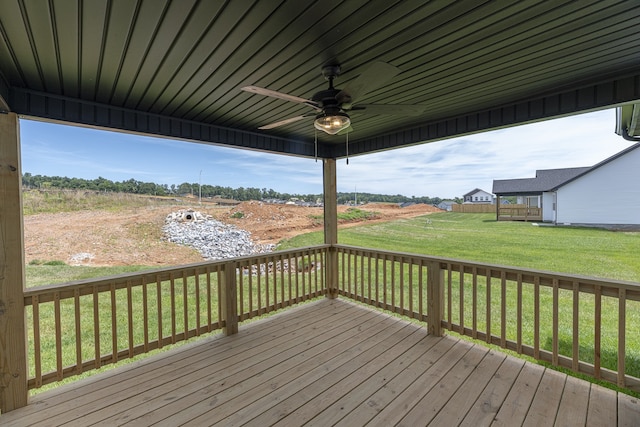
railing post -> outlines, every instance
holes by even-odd
[[[443,287],[444,281],[444,272],[440,267],[440,263],[437,261],[432,261],[428,263],[427,282],[427,324],[429,334],[440,337],[443,336],[443,332],[441,324],[441,319],[443,318],[444,306],[444,291]]]
[[[17,115],[13,113],[4,114],[0,113],[0,289],[0,412],[4,413],[27,405],[28,401],[27,376],[26,331],[24,297],[24,253],[22,207],[19,129],[19,123]]]
[[[338,256],[336,248],[332,245],[336,245],[338,240],[337,227],[337,198],[336,175],[336,159],[323,159],[323,184],[324,206],[324,243],[332,246],[327,250],[326,263],[326,281],[325,286],[327,290],[326,298],[336,298],[338,294]]]
[[[219,284],[221,291],[221,302],[220,300],[222,319],[224,323],[222,330],[225,335],[232,335],[238,332],[237,288],[236,281],[236,262],[228,262],[224,264],[221,284]]]

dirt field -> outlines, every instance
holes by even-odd
[[[190,208],[211,215],[219,221],[233,224],[252,233],[253,240],[260,243],[276,243],[283,239],[311,231],[322,229],[321,221],[317,218],[323,214],[322,208],[311,208],[292,205],[275,205],[252,201],[233,207],[192,206],[152,207],[115,213],[103,211],[85,211],[65,213],[29,215],[24,218],[26,262],[59,260],[74,265],[140,265],[159,266],[185,264],[202,261],[202,257],[195,250],[163,241],[162,229],[166,215],[173,211]],[[369,204],[359,208],[379,214],[366,222],[371,223],[418,216],[441,211],[436,208],[423,204],[401,208],[396,205],[384,204]],[[354,226],[363,222],[342,223],[340,227]],[[345,212],[349,207],[339,206],[339,212]],[[233,218],[232,215],[241,216],[236,212],[242,212],[242,218]]]

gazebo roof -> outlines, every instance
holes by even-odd
[[[328,85],[320,73],[323,65],[340,63],[342,73],[334,83],[339,89],[350,84],[373,64],[380,61],[398,67],[400,73],[358,99],[364,104],[407,104],[421,106],[422,112],[416,116],[351,113],[353,130],[349,135],[349,154],[360,154],[639,101],[640,93],[640,36],[640,10],[635,2],[602,1],[592,2],[511,2],[319,1],[271,1],[241,2],[203,1],[61,1],[39,2],[8,0],[0,4],[0,109],[31,117],[309,157],[316,155],[312,117],[272,129],[258,130],[263,125],[315,111],[306,105],[242,91],[241,87],[253,85],[308,99]],[[346,136],[318,133],[317,155],[328,159],[347,155]]]

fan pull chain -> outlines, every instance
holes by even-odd
[[[318,158],[318,149],[317,132],[317,128],[315,131],[315,139],[314,143],[315,147],[315,161],[317,164]]]
[[[346,136],[346,163],[348,166],[349,162],[349,133],[347,133]]]

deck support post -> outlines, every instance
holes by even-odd
[[[219,302],[221,306],[221,313],[224,324],[222,328],[223,333],[228,336],[238,333],[238,312],[236,276],[236,262],[228,262],[224,264],[223,277],[222,283],[219,284],[221,291],[221,298]]]
[[[337,200],[336,169],[336,159],[323,159],[323,185],[324,207],[324,243],[332,246],[328,250],[326,257],[326,297],[331,299],[338,297],[338,255],[335,246],[338,242],[337,219]]]
[[[27,405],[28,401],[27,375],[27,348],[24,297],[25,279],[21,179],[21,171],[18,115],[14,113],[0,114],[0,412],[5,413]]]
[[[428,317],[427,319],[428,333],[435,336],[440,337],[444,335],[441,323],[441,319],[443,318],[444,306],[444,270],[442,270],[438,261],[432,261],[428,263],[427,286],[427,301]]]

